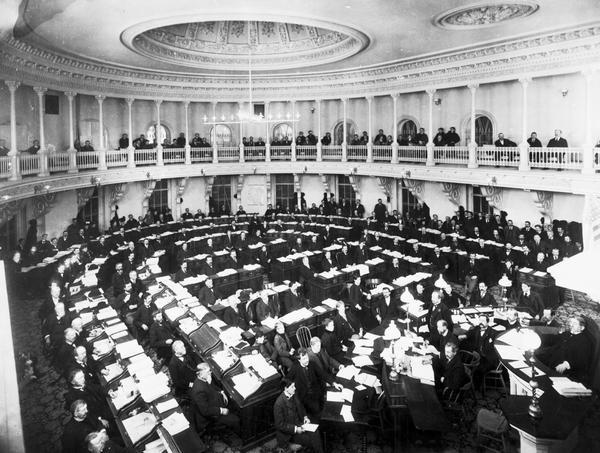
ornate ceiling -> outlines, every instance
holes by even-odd
[[[571,71],[600,60],[600,3],[596,0],[571,0],[567,9],[564,0],[443,0],[349,0],[326,2],[319,0],[204,0],[180,0],[168,2],[157,0],[9,0],[0,9],[0,77],[53,88],[110,95],[173,99],[235,100],[247,93],[249,56],[251,50],[255,99],[326,98],[419,90],[527,75]]]
[[[207,69],[222,69],[248,71],[250,64],[253,70],[269,70],[310,66],[342,60],[359,52],[368,45],[368,38],[358,31],[345,27],[340,31],[302,24],[264,21],[206,21],[172,25],[150,29],[135,36],[132,42],[127,41],[128,31],[124,33],[124,42],[136,52],[149,58],[179,65]]]

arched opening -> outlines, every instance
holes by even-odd
[[[167,139],[167,144],[171,144],[171,135],[169,129],[161,123],[157,137],[157,125],[153,123],[148,129],[146,133],[146,139],[151,143],[160,144],[164,144]]]
[[[216,144],[219,146],[232,146],[232,132],[230,128],[225,125],[219,124],[210,129],[210,141],[212,145]]]
[[[334,132],[333,136],[335,145],[341,145],[343,142],[343,121],[341,121],[336,124],[334,128]],[[354,122],[347,120],[346,123],[346,143],[349,144],[352,138],[356,132]]]
[[[475,141],[477,146],[490,145],[494,143],[494,138],[493,123],[489,116],[482,114],[477,114],[475,121]],[[471,135],[471,124],[470,119],[467,119],[465,130],[465,136],[467,139],[467,144],[469,140]]]
[[[399,122],[398,127],[398,132],[403,139],[407,139],[409,135],[414,138],[417,133],[418,129],[417,124],[413,120],[409,119],[404,119]]]
[[[273,132],[272,136],[273,140],[281,142],[283,138],[287,137],[290,141],[294,141],[293,133],[293,129],[290,124],[286,123],[280,123],[273,128]]]
[[[96,119],[87,119],[79,121],[79,128],[77,132],[76,143],[72,144],[74,146],[78,145],[77,140],[82,146],[86,140],[89,140],[96,149],[100,149],[99,136],[99,121]],[[107,148],[112,147],[109,144],[109,138],[108,129],[104,127],[103,135],[104,147]]]

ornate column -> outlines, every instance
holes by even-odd
[[[372,114],[372,108],[373,96],[365,96],[368,104],[368,132],[369,140],[367,146],[367,162],[373,162],[373,145]]]
[[[47,89],[43,87],[33,87],[34,91],[38,94],[39,116],[39,141],[40,145],[39,156],[39,176],[49,176],[48,163],[48,158],[45,140],[44,123],[44,96],[47,91]]]
[[[292,132],[291,155],[291,161],[296,161],[296,147],[295,140],[296,136],[295,117],[295,105],[296,101],[295,100],[291,100],[292,118],[291,125],[292,123]]]
[[[156,148],[157,166],[164,166],[163,151],[162,144],[160,138],[161,123],[160,120],[160,107],[163,101],[159,99],[154,101],[156,106],[156,117],[157,115],[155,130],[155,137],[157,145]]]
[[[213,130],[214,142],[212,143],[213,149],[213,163],[218,163],[218,152],[217,137],[215,127],[215,125],[213,125]],[[213,114],[212,118],[214,123],[216,120],[216,113],[217,101],[212,101],[212,108]]]
[[[322,136],[321,119],[321,99],[315,99],[317,115],[317,130],[316,161],[322,161],[322,147],[321,140]]]
[[[529,147],[527,142],[528,134],[528,125],[527,118],[528,114],[527,107],[527,87],[531,81],[530,77],[519,78],[522,90],[522,109],[521,113],[522,127],[522,137],[521,142],[519,145],[520,152],[519,169],[521,171],[529,171]]]
[[[191,148],[189,144],[190,140],[189,135],[189,107],[190,101],[183,101],[184,111],[184,119],[185,123],[184,128],[184,132],[186,140],[185,147],[185,164],[187,165],[191,164]]]
[[[471,93],[471,105],[470,128],[470,140],[468,148],[469,155],[468,156],[468,168],[477,168],[477,145],[475,137],[476,107],[475,109],[476,93],[479,84],[469,84],[468,87]]]
[[[244,123],[240,122],[239,127],[239,160],[240,164],[245,162],[244,155],[243,134],[243,124]],[[238,102],[238,111],[242,112],[243,106],[243,102],[239,101]],[[253,108],[250,104],[249,109]]]
[[[398,145],[397,141],[398,131],[398,114],[397,103],[399,96],[398,92],[391,95],[393,102],[393,126],[392,131],[393,129],[392,158],[391,163],[398,163]]]
[[[583,161],[582,174],[594,174],[594,142],[592,134],[593,114],[593,107],[595,103],[595,91],[594,79],[596,76],[597,72],[596,68],[588,68],[581,72],[585,80],[585,93],[584,97],[585,101],[585,138],[583,148]]]
[[[73,105],[73,101],[77,93],[70,91],[64,92],[67,97],[69,106],[69,146],[68,150],[69,156],[69,173],[77,173],[78,171],[76,157],[76,150],[74,147],[74,126]]]
[[[265,100],[265,124],[266,128],[265,135],[265,162],[271,162],[270,139],[270,102]]]
[[[129,145],[127,149],[128,155],[128,163],[127,168],[135,168],[136,164],[135,163],[135,149],[133,145],[133,129],[132,110],[132,106],[135,98],[125,98],[128,106],[128,125]]]
[[[104,130],[103,121],[103,102],[107,97],[103,95],[96,95],[95,97],[96,101],[97,99],[99,111],[98,109],[99,127],[99,135],[98,148],[99,158],[98,156],[99,164],[98,170],[107,170],[106,159],[106,151],[104,142],[103,137],[103,128]]]
[[[434,157],[433,134],[433,101],[436,90],[432,88],[433,89],[427,89],[426,92],[429,98],[428,123],[428,129],[429,141],[427,145],[427,156],[426,165],[431,166],[435,165]]]
[[[342,132],[343,130],[342,147],[342,161],[347,161],[347,125],[347,98],[342,98],[343,108],[343,125]]]
[[[19,157],[18,155],[17,142],[16,113],[16,103],[15,99],[16,91],[20,85],[20,82],[16,81],[4,81],[10,92],[10,133],[11,137],[10,144],[10,150],[8,154],[11,158],[11,174],[9,179],[14,181],[21,179]]]

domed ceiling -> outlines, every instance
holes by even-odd
[[[252,70],[260,70],[292,68],[335,62],[356,54],[368,45],[368,38],[360,32],[346,27],[336,30],[301,24],[264,21],[206,21],[171,25],[151,29],[136,35],[131,42],[122,39],[131,49],[149,58],[180,65],[206,69],[222,69],[247,71],[251,63]]]

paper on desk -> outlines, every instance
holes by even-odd
[[[330,402],[344,402],[345,400],[343,395],[342,392],[338,391],[327,391],[326,396],[326,400]]]
[[[175,412],[169,416],[162,421],[162,426],[173,436],[189,428],[190,424],[184,415],[180,412]]]
[[[258,373],[258,374],[262,379],[266,379],[277,374],[277,369],[270,364],[261,354],[248,354],[241,357],[242,362],[246,368],[251,368]]]
[[[496,345],[497,351],[501,358],[507,360],[524,360],[524,357],[521,351],[516,348],[512,346],[502,345]]]
[[[337,374],[337,377],[344,379],[350,380],[354,378],[356,375],[360,373],[360,369],[356,367],[353,365],[348,365],[339,370]]]
[[[527,364],[524,360],[519,360],[515,361],[509,362],[509,365],[516,369],[520,369],[529,367],[531,365]]]
[[[131,340],[126,342],[116,345],[116,350],[122,360],[136,355],[141,354],[145,351],[143,349],[136,340]]]
[[[277,322],[275,319],[269,316],[270,317],[268,317],[261,321],[261,325],[266,327],[270,329],[274,329]]]
[[[344,400],[350,403],[352,403],[354,394],[354,391],[351,389],[347,388],[343,388],[341,392],[342,395]]]
[[[411,373],[413,377],[419,379],[423,383],[431,385],[435,384],[434,383],[434,374],[432,365],[430,363],[426,363],[423,359],[423,357],[410,357],[411,369]]]
[[[357,346],[353,349],[353,353],[359,355],[368,356],[372,354],[373,352],[373,348],[371,347]]]
[[[355,376],[355,381],[359,384],[361,384],[370,387],[374,387],[378,384],[379,380],[376,376],[370,374],[364,373],[360,373]]]
[[[302,425],[302,429],[303,427],[304,431],[311,432],[316,432],[316,429],[317,431],[319,425],[318,424],[310,423],[306,423]]]
[[[144,450],[143,453],[163,453],[167,451],[164,444],[162,439],[159,438],[155,440],[148,443],[144,446]]]
[[[370,332],[368,332],[364,334],[363,338],[367,340],[371,340],[372,341],[378,338],[381,338],[381,335],[377,335]]]
[[[327,308],[321,305],[319,306],[313,307],[313,310],[320,314],[325,313],[327,310]]]
[[[155,416],[149,412],[142,412],[122,421],[124,427],[131,440],[134,444],[152,431],[157,423]]]
[[[96,318],[101,321],[102,320],[113,318],[118,316],[116,311],[111,307],[106,307],[104,308],[99,310],[97,314],[96,313]]]
[[[354,420],[351,409],[351,406],[347,405],[343,405],[340,411],[340,416],[341,414],[345,422],[353,422]]]
[[[259,389],[261,385],[260,381],[252,374],[245,371],[244,373],[234,376],[231,379],[234,384],[234,388],[240,395],[244,399],[251,395]]]
[[[337,304],[337,301],[333,299],[329,298],[321,302],[323,306],[324,305],[332,309],[335,309]]]
[[[208,308],[202,305],[200,305],[190,308],[190,312],[199,320],[201,321],[209,312]]]
[[[528,365],[528,367],[520,369],[520,371],[527,375],[530,379],[532,376],[531,366],[530,368]],[[535,370],[536,376],[544,376],[546,373],[539,369],[540,368],[535,367]]]
[[[138,388],[143,400],[147,403],[154,401],[170,392],[169,380],[165,373],[150,374],[142,377],[138,376],[139,381],[138,384]]]
[[[124,330],[119,332],[118,332],[110,336],[114,340],[127,336],[130,333],[126,330]]]
[[[360,355],[361,356],[356,356],[352,357],[352,361],[356,367],[361,367],[370,365],[374,365],[372,361],[368,356],[364,356]]]
[[[123,369],[117,362],[106,365],[104,368],[107,372],[108,373],[104,375],[104,377],[108,383],[116,377],[123,373]]]
[[[228,325],[220,319],[217,318],[206,323],[207,325],[216,330],[219,330],[224,327],[227,327]]]
[[[351,340],[356,346],[357,347],[361,347],[372,348],[374,344],[373,340],[372,339],[360,338],[352,338]]]
[[[125,331],[127,330],[127,326],[123,322],[119,322],[111,325],[105,328],[105,333],[113,338],[115,334],[116,334],[120,332]]]

